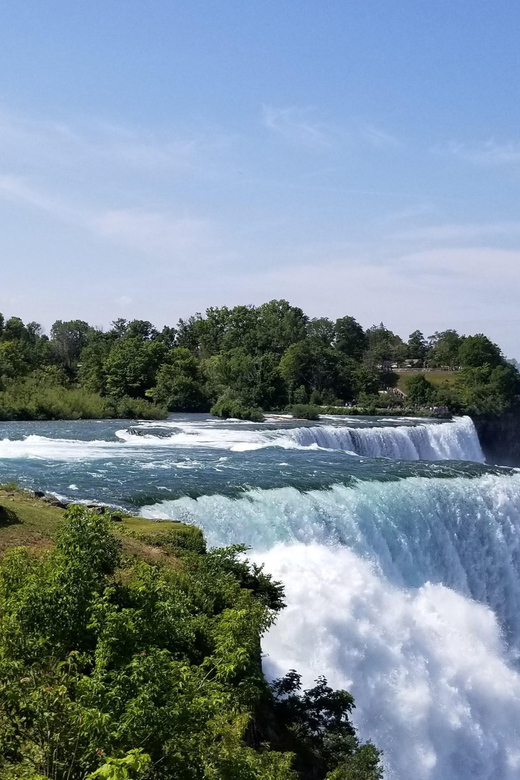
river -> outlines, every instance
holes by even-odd
[[[294,668],[303,673],[305,684],[324,673],[331,685],[348,688],[356,698],[355,722],[362,738],[370,738],[385,751],[386,780],[517,780],[520,775],[520,471],[486,465],[473,423],[465,417],[449,421],[378,418],[327,418],[317,423],[302,423],[278,416],[258,424],[216,420],[205,415],[175,415],[164,422],[83,421],[0,424],[0,483],[12,480],[74,500],[106,502],[152,518],[174,518],[200,525],[211,545],[246,543],[254,557],[286,585],[287,608],[264,641],[264,670],[269,678]]]

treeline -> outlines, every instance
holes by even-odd
[[[0,780],[284,780],[382,780],[380,753],[371,743],[360,743],[350,718],[354,702],[348,691],[332,690],[322,677],[308,690],[301,691],[300,678],[294,671],[269,686],[262,674],[260,640],[284,605],[282,587],[255,565],[243,560],[238,547],[206,551],[201,533],[189,528],[190,533],[168,532],[161,537],[161,549],[169,563],[158,565],[124,554],[120,540],[113,532],[111,518],[76,506],[69,509],[52,552],[16,547],[7,551],[0,566]],[[0,504],[0,527],[16,520],[11,502],[8,510]]]
[[[520,378],[517,369],[505,359],[498,346],[481,334],[464,336],[451,329],[426,337],[417,330],[405,341],[382,324],[365,329],[350,315],[332,321],[326,318],[308,318],[300,308],[275,300],[261,306],[215,307],[159,331],[146,320],[116,320],[106,332],[79,320],[54,322],[48,337],[36,323],[25,324],[18,318],[0,319],[0,417],[4,419],[30,419],[68,417],[158,417],[170,411],[207,411],[211,408],[220,416],[256,417],[264,410],[282,410],[293,404],[341,406],[352,402],[365,409],[398,406],[444,406],[454,411],[499,412],[511,408],[520,393]],[[453,370],[453,382],[438,386],[428,380],[427,373],[410,379],[405,397],[393,392],[399,378],[396,369],[405,367],[412,370],[439,369]]]

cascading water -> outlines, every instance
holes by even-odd
[[[363,738],[371,738],[384,752],[387,780],[519,780],[520,672],[520,473],[486,466],[472,421],[466,416],[449,421],[331,418],[315,424],[274,417],[259,425],[194,416],[178,416],[163,423],[75,422],[0,424],[0,482],[16,479],[28,486],[57,491],[68,499],[109,501],[151,517],[172,517],[201,525],[211,544],[245,543],[252,546],[251,555],[285,584],[287,606],[264,641],[266,676],[278,676],[293,667],[303,673],[305,685],[324,673],[332,685],[349,689],[356,697],[355,721]]]
[[[426,584],[417,589],[400,589],[379,573],[376,567],[347,548],[297,544],[276,546],[260,557],[268,570],[285,583],[287,607],[264,642],[264,669],[268,677],[278,677],[293,667],[303,674],[306,685],[322,672],[326,674],[331,685],[350,690],[356,699],[355,721],[362,737],[371,739],[385,752],[385,780],[517,780],[520,776],[520,748],[518,738],[520,715],[520,677],[503,644],[499,624],[490,610],[442,585]]]
[[[239,499],[218,495],[206,495],[196,499],[186,497],[144,508],[141,513],[146,517],[169,517],[193,523],[202,528],[210,543],[216,545],[232,544],[239,539],[257,551],[269,550],[278,543],[292,544],[296,542],[347,547],[369,562],[398,587],[419,587],[428,582],[441,583],[491,607],[514,642],[520,646],[520,473],[506,476],[489,475],[473,478],[432,479],[422,477],[385,481],[360,481],[352,486],[335,486],[330,489],[302,492],[292,488],[249,491]]]
[[[332,684],[352,690],[357,704],[355,719],[362,736],[372,739],[384,750],[387,780],[512,780],[520,777],[520,752],[517,729],[520,718],[520,677],[517,668],[520,645],[520,474],[495,474],[478,477],[436,478],[416,477],[386,481],[359,481],[354,485],[304,492],[292,488],[251,491],[240,498],[210,496],[166,502],[142,510],[146,516],[170,516],[199,524],[214,544],[240,540],[252,545],[256,559],[285,584],[288,606],[264,642],[266,675],[275,678],[293,667],[303,673],[306,685],[323,672]]]
[[[372,458],[387,457],[399,460],[467,460],[483,462],[484,458],[473,422],[470,417],[463,417],[449,423],[437,424],[422,424],[410,426],[353,428],[352,427],[322,426],[296,428],[286,433],[288,437],[299,445],[304,446],[316,445],[325,448],[351,451],[359,455]]]

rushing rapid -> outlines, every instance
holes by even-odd
[[[101,500],[138,511],[148,518],[176,518],[202,527],[210,544],[246,543],[251,555],[285,583],[287,606],[264,641],[264,670],[269,678],[296,667],[307,684],[323,673],[331,684],[351,690],[356,699],[355,721],[363,738],[370,738],[383,749],[387,780],[516,780],[520,775],[520,671],[520,471],[487,466],[471,419],[463,416],[452,421],[370,418],[328,418],[316,424],[275,416],[260,424],[214,420],[202,415],[177,415],[162,423],[122,422],[14,423],[0,425],[0,483],[12,479],[80,501]]]

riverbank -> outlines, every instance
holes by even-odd
[[[67,509],[72,503],[62,501],[51,494],[35,491],[24,490],[15,485],[0,486],[0,554],[13,547],[24,546],[35,552],[40,552],[50,549],[63,522]],[[175,560],[172,550],[179,545],[190,546],[194,549],[203,549],[205,544],[202,532],[196,527],[173,520],[157,522],[149,520],[120,511],[113,512],[110,507],[100,504],[85,505],[86,509],[94,514],[104,515],[111,520],[113,533],[117,536],[127,554],[158,563],[174,564]],[[165,538],[169,541],[170,548],[164,546]]]
[[[441,419],[452,419],[453,415],[447,409],[429,408],[405,407],[385,408],[387,407],[359,407],[353,406],[347,407],[323,406],[318,408],[320,414],[325,415],[366,416],[405,417],[432,418]]]

